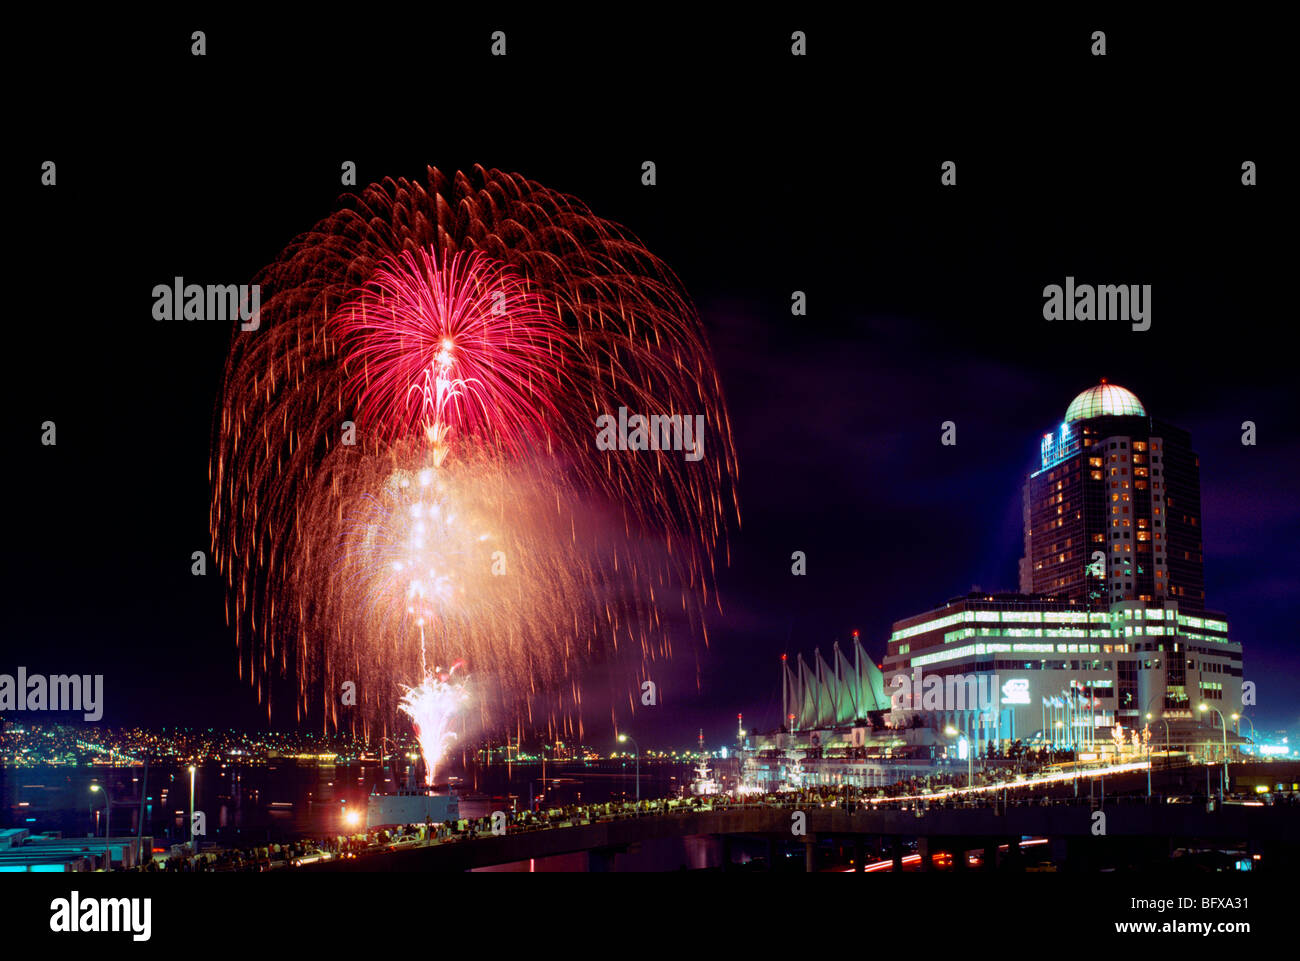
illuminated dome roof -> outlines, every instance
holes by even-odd
[[[1065,415],[1065,423],[1102,416],[1146,416],[1146,411],[1139,399],[1127,389],[1107,383],[1103,378],[1100,384],[1078,394],[1070,404]]]

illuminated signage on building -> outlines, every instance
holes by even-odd
[[[1025,679],[1011,679],[1002,685],[1002,694],[1001,703],[1017,705],[1021,704],[1026,705],[1031,703],[1029,691],[1029,681]]]

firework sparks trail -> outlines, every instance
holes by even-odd
[[[449,671],[427,674],[419,686],[405,689],[398,708],[411,717],[414,723],[414,729],[426,765],[425,780],[427,786],[433,787],[435,767],[442,760],[448,741],[455,737],[450,728],[453,718],[469,697],[465,684],[452,679],[461,662],[455,662]]]
[[[270,709],[273,676],[295,675],[300,719],[318,690],[326,725],[387,726],[401,698],[429,683],[428,663],[468,662],[484,724],[513,719],[563,734],[582,733],[582,665],[625,658],[640,681],[654,661],[671,655],[673,632],[704,636],[702,616],[731,515],[737,516],[735,443],[700,320],[670,270],[621,227],[596,217],[579,201],[513,174],[477,169],[448,178],[431,168],[427,187],[404,179],[374,184],[295,242],[257,279],[264,289],[259,330],[234,334],[215,428],[210,523],[216,560],[228,586],[227,619],[235,626],[240,667]],[[693,465],[672,451],[602,452],[594,444],[594,420],[619,408],[705,417],[711,436],[709,458]],[[335,694],[345,680],[357,681],[358,709],[344,717]]]

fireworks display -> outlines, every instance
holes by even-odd
[[[426,675],[419,687],[406,689],[399,706],[401,711],[413,718],[414,730],[425,761],[425,781],[427,786],[433,787],[436,764],[441,760],[448,741],[455,735],[449,730],[454,716],[468,698],[466,688],[454,679],[454,675],[461,662],[457,662],[446,672],[437,671]]]
[[[584,664],[625,665],[627,697],[658,659],[670,656],[675,635],[707,636],[701,614],[725,548],[728,517],[738,517],[734,444],[718,381],[697,315],[671,271],[623,228],[595,216],[579,201],[513,174],[476,168],[450,179],[430,168],[427,186],[400,179],[373,185],[291,244],[263,274],[259,329],[234,334],[213,446],[211,524],[215,556],[228,586],[227,618],[237,631],[240,666],[271,710],[271,677],[278,673],[297,677],[299,718],[319,695],[327,724],[389,727],[400,709],[416,719],[430,772],[446,741],[449,705],[459,707],[470,688],[483,725],[527,724],[581,737]],[[672,450],[606,451],[595,444],[597,418],[624,408],[646,414],[704,415],[709,455],[694,463]],[[338,692],[346,681],[356,681],[356,711],[345,717]],[[465,665],[454,682],[437,665]]]

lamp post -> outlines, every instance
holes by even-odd
[[[636,799],[639,804],[640,798],[639,775],[639,746],[635,739],[625,734],[619,734],[618,739],[620,743],[630,741],[634,744],[636,765]]]
[[[1218,715],[1221,722],[1223,741],[1223,769],[1220,788],[1220,805],[1222,805],[1228,774],[1228,765],[1226,735],[1226,721],[1222,713],[1216,708],[1212,708],[1204,702],[1199,706],[1199,711],[1204,712],[1212,710]],[[1208,776],[1208,766],[1207,768],[1207,778]]]
[[[1251,739],[1253,744],[1255,736],[1255,730],[1252,719],[1243,715],[1235,714],[1232,717],[1235,723],[1235,731],[1240,737],[1240,721],[1244,720],[1251,725]]]
[[[1166,768],[1168,767],[1169,761],[1169,727],[1167,719],[1162,716],[1159,719],[1164,723],[1166,738]],[[1151,793],[1151,774],[1150,751],[1150,746],[1148,741],[1148,797]],[[1156,719],[1153,714],[1148,712],[1145,716],[1148,721]]]
[[[1150,741],[1148,736],[1145,740],[1145,744],[1147,756],[1147,796],[1149,800],[1152,795],[1152,777],[1151,766]]]
[[[111,836],[111,814],[112,800],[111,793],[107,787],[96,784],[91,784],[91,791],[96,793],[102,790],[106,797],[105,841],[106,843],[106,868],[111,871],[112,867],[112,850],[109,844],[109,840]]]
[[[1234,713],[1230,715],[1234,722],[1234,733],[1240,738],[1239,722],[1241,718],[1240,714]],[[1225,789],[1226,787],[1226,780],[1228,772],[1228,756],[1226,746],[1226,727],[1224,732],[1225,748],[1224,766],[1225,780]],[[1239,743],[1237,752],[1241,753],[1241,748]],[[1253,731],[1253,722],[1252,724],[1252,733]]]
[[[540,745],[541,763],[541,798],[538,799],[539,803],[546,796],[546,746],[544,742]]]
[[[110,790],[105,786],[98,784],[93,784],[89,786],[91,791],[97,793],[101,791],[106,794],[106,808],[105,839],[107,840],[111,835],[111,813],[112,799]]]
[[[973,777],[973,746],[968,739],[968,748],[967,752],[968,768],[968,777],[967,788],[972,787]],[[950,725],[945,728],[945,734],[950,737],[965,737],[964,733]]]
[[[194,832],[194,817],[195,809],[194,807],[196,766],[192,764],[188,768],[190,776],[190,838],[191,854],[197,853],[197,844]]]
[[[1169,763],[1170,744],[1169,726],[1162,711],[1160,718],[1165,725],[1166,741],[1166,768]],[[1151,703],[1158,698],[1162,698],[1166,695],[1162,693],[1152,696],[1148,701],[1145,713],[1147,720],[1155,719],[1150,711]]]
[[[1147,720],[1151,719],[1151,709],[1152,701],[1156,700],[1157,697],[1165,697],[1164,692],[1159,694],[1152,694],[1151,698],[1147,701],[1147,710],[1143,711],[1143,714],[1147,715]],[[1161,713],[1160,717],[1163,718],[1165,717],[1164,713]]]

